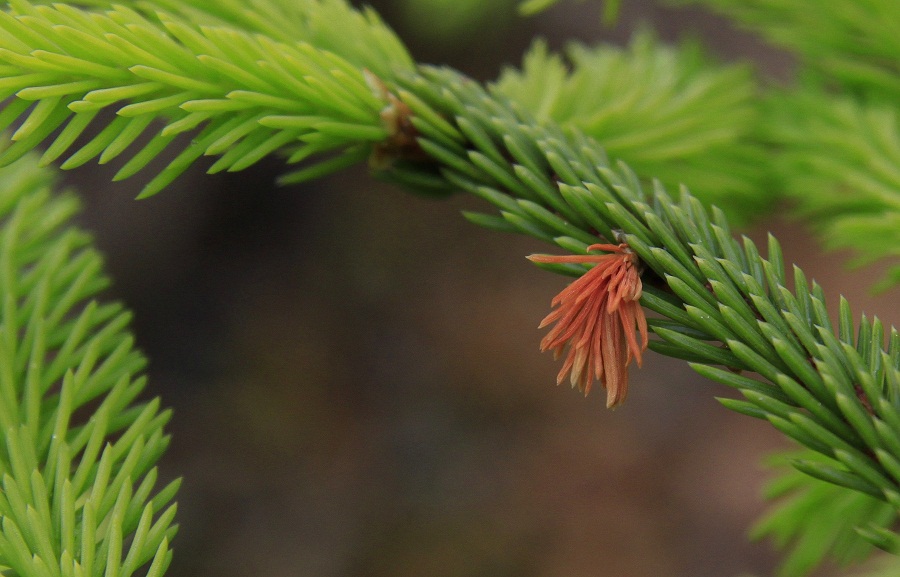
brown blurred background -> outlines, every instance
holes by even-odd
[[[777,559],[769,543],[748,544],[746,530],[761,511],[762,455],[788,446],[769,425],[726,411],[714,399],[732,392],[699,378],[682,362],[649,354],[643,370],[633,370],[628,403],[614,411],[605,411],[602,393],[587,398],[553,385],[558,365],[538,351],[538,322],[567,280],[536,270],[523,256],[548,249],[533,239],[492,233],[464,222],[458,211],[480,205],[468,196],[433,202],[375,182],[361,168],[301,187],[275,188],[272,182],[283,166],[274,159],[239,174],[209,177],[197,169],[151,200],[133,201],[141,177],[112,185],[113,168],[93,166],[65,175],[85,198],[84,224],[95,232],[115,282],[113,293],[134,310],[137,339],[150,359],[151,391],[175,410],[172,445],[161,466],[167,479],[183,475],[176,556],[169,576],[478,577],[718,577],[771,574]],[[565,2],[537,19],[517,18],[511,1],[473,3],[486,13],[479,22],[436,30],[453,1],[437,15],[417,12],[414,0],[374,3],[422,62],[447,63],[483,80],[494,79],[503,65],[516,65],[535,34],[559,49],[568,40],[625,42],[638,22],[650,23],[666,41],[694,32],[725,60],[750,56],[775,79],[789,78],[790,59],[699,10],[670,10],[648,1],[626,0],[617,27],[601,27],[598,2]],[[784,243],[786,256],[825,286],[834,306],[841,292],[860,310],[897,324],[896,292],[873,299],[865,290],[878,271],[848,272],[839,264],[845,255],[823,254],[798,222],[770,219],[749,232],[758,239],[772,229]]]

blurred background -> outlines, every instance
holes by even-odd
[[[772,574],[777,558],[770,543],[748,543],[747,529],[764,508],[759,492],[767,476],[761,457],[788,446],[769,425],[726,411],[713,398],[733,393],[694,375],[684,363],[649,353],[643,369],[632,371],[629,401],[616,411],[606,411],[602,392],[585,399],[575,391],[554,386],[558,364],[537,350],[542,333],[535,328],[566,279],[541,272],[523,257],[549,249],[536,240],[494,233],[469,224],[458,215],[462,208],[484,208],[470,197],[431,201],[376,182],[361,168],[300,187],[276,188],[273,183],[283,165],[273,159],[238,174],[209,177],[198,167],[155,198],[134,202],[141,178],[111,184],[114,168],[91,166],[64,176],[84,197],[83,224],[95,233],[114,282],[112,293],[134,310],[137,340],[150,359],[150,391],[175,411],[172,445],[161,465],[165,478],[185,477],[179,500],[181,530],[169,576],[470,577],[718,577]],[[371,3],[406,41],[418,61],[449,64],[481,80],[494,79],[505,65],[516,65],[535,35],[557,50],[569,40],[624,43],[639,23],[650,24],[666,42],[694,33],[724,60],[751,57],[773,82],[790,78],[790,59],[701,10],[664,8],[651,1],[626,0],[617,26],[601,26],[599,2],[565,1],[537,18],[516,17],[513,0],[385,0]],[[866,292],[881,270],[846,271],[841,253],[824,253],[800,223],[779,216],[745,231],[759,242],[770,229],[782,240],[787,262],[796,261],[826,288],[833,311],[840,293],[856,308],[898,325],[895,291],[875,298]],[[816,575],[837,575],[833,566]]]

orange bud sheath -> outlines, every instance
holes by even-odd
[[[568,353],[557,378],[557,384],[561,384],[568,376],[572,386],[576,386],[587,395],[595,378],[607,391],[607,408],[615,407],[624,401],[627,393],[628,365],[633,358],[641,365],[643,352],[648,346],[648,333],[645,315],[639,303],[642,285],[638,270],[639,258],[625,243],[617,245],[597,244],[588,247],[588,251],[602,250],[608,253],[600,255],[530,255],[530,261],[545,263],[596,263],[593,267],[557,295],[550,303],[556,308],[541,321],[540,328],[557,323],[541,341],[541,351],[552,350],[555,358],[560,358],[568,345]],[[642,339],[639,345],[635,333],[637,329]]]

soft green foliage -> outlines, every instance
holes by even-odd
[[[0,171],[0,405],[2,493],[0,499],[0,563],[13,574],[24,577],[130,575],[150,562],[148,575],[161,575],[170,562],[169,540],[175,535],[175,505],[171,503],[178,481],[154,493],[158,470],[153,466],[169,443],[162,426],[170,419],[169,411],[159,411],[159,402],[137,400],[147,381],[141,374],[145,361],[127,331],[130,315],[118,304],[101,304],[92,298],[109,283],[102,273],[102,259],[91,246],[90,237],[69,223],[79,204],[71,194],[58,195],[53,192],[54,174],[36,166],[36,159],[30,156]]]
[[[286,45],[301,42],[310,44],[321,50],[332,52],[359,68],[366,68],[383,77],[389,77],[394,69],[412,69],[413,63],[404,46],[372,9],[355,10],[343,0],[189,0],[76,0],[65,3],[69,5],[108,9],[117,6],[126,6],[151,16],[160,11],[174,15],[198,26],[228,27],[247,32],[257,32]]]
[[[537,42],[525,57],[522,71],[505,69],[494,89],[518,103],[544,123],[551,121],[579,130],[601,142],[611,158],[624,160],[639,174],[656,177],[669,187],[688,182],[694,194],[706,203],[719,205],[731,218],[745,220],[767,205],[771,195],[761,167],[767,158],[754,134],[761,121],[755,83],[748,67],[741,65],[720,66],[710,63],[696,44],[686,43],[677,48],[661,46],[649,32],[637,34],[627,48],[604,46],[589,48],[576,43],[567,50],[570,69],[559,55],[548,53],[545,43]]]
[[[766,494],[767,499],[779,500],[767,515],[756,524],[753,531],[753,537],[771,536],[779,546],[790,550],[778,573],[783,577],[806,576],[828,552],[843,565],[866,558],[871,552],[872,546],[857,532],[857,527],[873,527],[886,530],[897,517],[891,505],[864,493],[847,491],[838,486],[820,481],[810,481],[809,477],[791,467],[794,461],[820,461],[822,457],[810,451],[776,456],[770,463],[779,468],[781,475],[769,485]]]
[[[118,173],[128,177],[164,152],[181,152],[142,192],[152,195],[203,155],[219,156],[210,171],[239,170],[270,154],[286,154],[290,164],[315,156],[321,161],[285,178],[298,182],[373,156],[378,175],[430,194],[463,189],[498,207],[500,214],[467,213],[471,221],[499,230],[528,234],[576,253],[621,233],[647,267],[642,305],[654,312],[655,351],[689,361],[700,374],[733,388],[742,398],[721,399],[732,410],[766,420],[808,450],[790,463],[797,469],[777,482],[785,501],[759,529],[792,546],[784,574],[801,575],[830,552],[842,559],[864,554],[867,543],[900,554],[900,534],[893,532],[900,511],[900,333],[866,317],[855,323],[845,300],[837,323],[828,318],[823,291],[797,268],[789,284],[779,244],[771,237],[765,259],[749,239],[734,240],[724,212],[707,206],[685,190],[672,200],[665,184],[684,182],[703,193],[704,200],[744,209],[764,203],[765,173],[777,175],[797,191],[820,187],[806,209],[815,214],[854,210],[840,226],[856,235],[874,222],[890,233],[886,210],[896,210],[898,129],[893,109],[877,101],[893,89],[874,69],[895,70],[873,48],[854,71],[835,78],[872,101],[836,101],[809,94],[784,98],[766,115],[756,110],[754,82],[745,68],[713,66],[693,47],[665,49],[643,35],[628,50],[573,47],[571,69],[538,45],[527,58],[523,73],[507,72],[492,92],[452,71],[413,67],[404,48],[372,12],[358,13],[342,0],[122,0],[91,0],[48,6],[17,0],[0,17],[0,127],[18,126],[0,164],[12,164],[0,188],[10,191],[0,245],[3,323],[0,342],[0,420],[5,440],[0,556],[20,575],[124,575],[152,559],[153,576],[168,564],[174,484],[150,498],[155,478],[153,463],[166,444],[156,403],[132,405],[144,382],[118,307],[82,303],[104,285],[84,236],[61,227],[75,206],[70,198],[49,200],[46,176],[36,172],[27,153],[44,143],[43,164],[67,157],[63,168],[110,161],[138,146],[142,134],[154,134]],[[849,69],[849,42],[825,42],[812,68],[824,73]],[[760,165],[759,133],[785,151],[777,166]],[[880,4],[867,0],[851,10],[826,1],[821,12],[851,15]],[[804,19],[786,12],[766,26],[803,28]],[[863,189],[863,204],[847,205],[839,191]],[[897,254],[884,242],[867,244],[871,256]],[[87,423],[69,422],[75,408],[95,409]],[[641,179],[625,163],[609,163],[605,150],[641,169]],[[553,271],[578,276],[584,267],[555,265]],[[96,121],[102,130],[87,143],[78,141]],[[817,43],[784,36],[804,51]],[[829,508],[842,502],[842,516]]]
[[[15,1],[15,14],[0,13],[0,97],[9,99],[0,116],[0,128],[23,119],[13,136],[15,143],[0,156],[0,165],[9,164],[46,140],[48,147],[41,160],[44,165],[64,157],[62,168],[74,168],[97,158],[104,164],[133,149],[142,133],[153,133],[152,138],[130,156],[115,178],[122,179],[139,171],[165,150],[182,150],[142,191],[142,197],[158,192],[204,154],[219,156],[208,172],[243,170],[274,151],[288,155],[287,163],[296,163],[316,154],[339,151],[337,156],[284,177],[287,182],[303,180],[366,158],[374,142],[383,141],[388,134],[379,113],[386,104],[366,83],[358,66],[303,41],[287,45],[267,37],[224,27],[202,27],[161,13],[156,21],[122,6],[98,14],[63,5],[37,6]],[[107,124],[90,142],[79,146],[78,138],[94,122]],[[108,108],[116,111],[114,119],[98,113]],[[195,135],[189,142],[177,137],[186,133]],[[156,119],[166,122],[161,130],[154,126]]]
[[[466,214],[471,221],[499,230],[529,234],[575,252],[584,252],[589,244],[615,238],[614,231],[623,231],[629,244],[664,285],[664,289],[646,285],[641,304],[662,316],[650,322],[660,340],[651,341],[651,349],[686,360],[701,374],[737,390],[744,399],[721,399],[726,407],[768,421],[786,435],[818,454],[818,459],[797,460],[792,464],[807,476],[829,482],[841,494],[863,494],[883,502],[881,526],[892,526],[900,513],[900,332],[872,318],[854,324],[848,303],[842,300],[840,320],[833,324],[825,309],[825,295],[817,284],[808,285],[801,269],[794,267],[794,283],[789,286],[779,243],[771,236],[766,259],[747,237],[740,243],[732,237],[723,211],[709,211],[683,188],[676,203],[657,182],[651,195],[643,192],[639,179],[623,163],[614,171],[595,142],[579,134],[568,135],[551,123],[539,127],[531,116],[492,99],[483,89],[448,70],[424,69],[422,75],[401,79],[398,95],[413,108],[413,122],[422,135],[420,146],[437,164],[426,175],[443,178],[499,207],[501,216],[477,213]],[[811,530],[802,517],[783,514],[779,534],[797,535]],[[896,534],[865,525],[862,536],[877,545],[889,548]],[[802,552],[803,567],[820,560],[828,545],[816,549],[815,559]],[[583,267],[554,265],[553,271],[580,275]],[[423,171],[409,166],[395,169],[400,172]]]
[[[896,0],[823,1],[811,6],[807,0],[686,0],[714,8],[779,45],[790,49],[800,57],[800,87],[793,91],[780,92],[769,96],[763,129],[779,152],[770,166],[780,181],[779,188],[789,195],[820,230],[826,246],[855,249],[857,255],[856,264],[866,264],[885,257],[892,267],[877,288],[883,290],[900,283],[900,156],[900,129],[896,105],[900,98],[900,22]]]
[[[856,264],[866,264],[888,256],[895,263],[879,287],[883,289],[900,282],[900,126],[896,106],[883,104],[864,104],[848,98],[829,98],[816,91],[779,95],[770,101],[767,125],[770,139],[784,149],[776,158],[773,167],[805,216],[818,224],[823,238],[829,248],[854,248],[857,252]]]
[[[897,0],[823,0],[812,3],[808,0],[669,0],[677,4],[703,4],[728,16],[739,24],[759,32],[775,44],[785,47],[801,57],[804,67],[822,81],[830,85],[836,83],[853,92],[895,103],[900,96],[900,20],[897,16]]]

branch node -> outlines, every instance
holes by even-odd
[[[396,162],[401,160],[424,161],[427,156],[418,144],[419,133],[411,121],[413,114],[409,106],[400,100],[395,94],[391,93],[384,81],[366,68],[363,72],[366,82],[375,96],[386,103],[380,114],[383,125],[390,135],[386,140],[376,144],[369,159],[370,167],[376,170],[384,170],[389,168]]]

